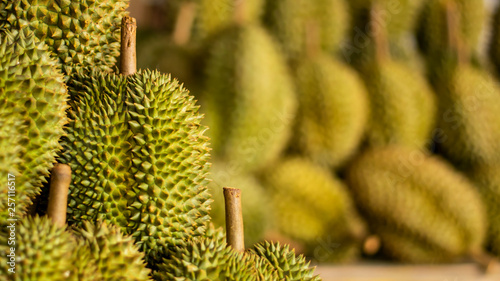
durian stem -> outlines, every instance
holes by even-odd
[[[242,212],[241,199],[241,190],[236,188],[224,187],[223,190],[225,201],[226,222],[226,226],[227,244],[231,246],[234,250],[240,252],[244,252],[245,248],[244,241],[244,232]]]
[[[381,240],[379,236],[375,235],[370,235],[364,240],[363,247],[363,253],[370,256],[375,254],[380,250],[381,244]]]
[[[496,273],[495,274],[500,272],[500,265],[498,259],[482,251],[477,251],[479,252],[474,252],[471,254],[471,258],[479,265],[484,272],[489,274],[494,273]]]
[[[308,56],[310,57],[314,57],[320,50],[321,49],[320,44],[320,35],[318,23],[314,20],[312,20],[306,23],[306,51]]]
[[[121,47],[120,70],[121,75],[131,75],[136,73],[136,31],[137,27],[136,23],[136,19],[131,17],[126,16],[122,19],[121,30]]]
[[[188,1],[190,2],[182,2],[177,19],[175,25],[173,36],[173,42],[177,45],[182,46],[186,45],[189,41],[191,37],[191,32],[195,17],[196,11],[196,3]]]
[[[373,35],[373,39],[375,43],[375,52],[376,60],[379,61],[390,58],[389,46],[388,43],[386,25],[383,20],[377,21],[378,17],[377,16],[381,10],[380,4],[377,2],[375,2],[372,7],[370,11],[370,22],[372,29]]]
[[[241,24],[245,22],[246,18],[246,14],[245,11],[247,7],[245,6],[247,5],[246,0],[233,0],[234,6],[234,20],[237,24]]]
[[[460,40],[459,32],[460,24],[458,16],[458,9],[454,1],[446,1],[445,4],[446,17],[447,31],[448,41],[449,47],[457,53],[458,62],[462,63],[466,61],[467,53]]]
[[[66,225],[66,217],[67,207],[68,193],[71,180],[71,169],[68,165],[62,164],[56,164],[52,170],[51,177],[49,197],[48,207],[47,214],[51,219],[55,225],[62,226]]]

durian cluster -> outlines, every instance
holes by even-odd
[[[223,225],[223,203],[221,186],[242,186],[243,200],[247,244],[270,238],[294,243],[302,252],[319,261],[349,261],[359,257],[367,236],[376,235],[381,241],[381,255],[401,261],[416,262],[440,262],[481,255],[487,250],[499,256],[500,203],[496,173],[500,164],[499,74],[500,8],[491,15],[482,0],[315,0],[247,0],[241,1],[195,0],[194,21],[170,27],[173,35],[157,43],[154,30],[138,44],[153,66],[183,76],[199,100],[213,148],[214,161],[210,191],[214,196],[214,223]],[[178,44],[175,39],[179,30],[187,30],[188,43]],[[187,1],[181,1],[172,10],[183,11]],[[163,54],[173,56],[168,62],[158,61]],[[177,23],[183,23],[180,11]]]
[[[0,143],[2,147],[0,166],[1,185],[0,194],[0,262],[1,276],[14,280],[56,281],[61,280],[97,281],[128,280],[321,280],[303,257],[279,243],[268,242],[249,247],[245,253],[237,252],[227,245],[224,232],[211,226],[209,213],[211,200],[208,190],[209,151],[210,147],[198,105],[187,89],[169,74],[146,69],[127,75],[118,72],[120,23],[127,14],[128,0],[36,1],[0,1]],[[69,165],[72,171],[67,210],[68,225],[61,226],[42,214],[45,210],[48,191],[47,179],[55,162]],[[281,88],[283,107],[290,107],[290,91],[286,85]],[[235,32],[259,37],[262,31],[250,29]],[[265,148],[270,156],[277,148],[276,143]],[[264,35],[262,42],[272,47]],[[269,104],[275,104],[273,96]]]

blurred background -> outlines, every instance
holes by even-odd
[[[287,242],[318,264],[343,264],[369,260],[410,264],[436,264],[470,261],[487,268],[500,254],[500,15],[497,1],[462,0],[131,0],[130,12],[138,21],[138,66],[170,73],[187,87],[199,103],[212,145],[212,218],[217,225],[224,225],[222,186],[242,188],[246,246],[265,239]]]

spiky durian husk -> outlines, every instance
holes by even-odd
[[[449,32],[447,11],[447,5],[451,2],[458,26],[450,28],[456,31],[458,43],[466,52],[473,53],[477,50],[480,41],[480,37],[486,18],[486,13],[484,1],[470,0],[452,0],[446,1],[426,0],[420,19],[418,34],[420,47],[427,56],[430,63],[441,60],[449,51],[456,51],[456,46],[451,46]]]
[[[89,75],[79,73],[71,78],[70,93],[74,97],[69,114],[70,122],[67,128],[67,136],[62,140],[63,151],[60,161],[69,164],[73,170],[69,196],[68,219],[72,224],[80,224],[84,220],[100,220],[120,226],[124,234],[131,234],[146,254],[148,263],[153,264],[159,260],[167,247],[182,244],[184,238],[203,234],[205,223],[208,219],[209,202],[206,177],[209,167],[207,163],[209,157],[207,138],[203,135],[205,128],[200,123],[202,116],[197,113],[198,107],[187,91],[168,75],[163,75],[156,71],[144,70],[128,77],[96,72]]]
[[[50,56],[46,45],[36,41],[35,35],[26,29],[2,31],[0,35],[0,99],[2,103],[3,121],[4,125],[1,129],[2,155],[2,173],[11,173],[17,175],[16,180],[15,200],[16,206],[15,216],[20,217],[24,215],[33,198],[38,194],[55,161],[55,157],[60,148],[58,141],[64,132],[63,127],[66,122],[65,116],[67,93],[62,74],[56,67],[56,63]],[[6,182],[1,188],[0,205],[6,205],[8,198],[7,174],[1,180]],[[1,224],[6,223],[7,208],[2,208],[0,216]]]
[[[482,196],[483,201],[488,211],[489,229],[487,242],[489,250],[500,258],[500,167],[498,164],[493,166],[483,166],[477,167],[471,172],[471,176]]]
[[[347,4],[342,0],[318,0],[314,1],[302,0],[276,0],[274,1],[267,1],[267,5],[265,19],[266,24],[281,44],[283,49],[290,59],[294,59],[305,53],[310,36],[318,36],[318,43],[324,51],[331,52],[337,51],[346,34],[350,20]]]
[[[304,58],[297,68],[295,74],[298,91],[299,109],[297,118],[295,142],[298,149],[302,154],[321,164],[337,167],[343,164],[355,151],[363,136],[369,109],[367,92],[363,83],[354,71],[324,54],[319,54],[311,58]]]
[[[150,270],[145,267],[144,257],[144,253],[140,252],[138,248],[134,243],[133,237],[122,234],[117,226],[108,225],[105,223],[99,223],[96,225],[87,221],[84,223],[82,228],[78,228],[74,230],[75,235],[80,238],[83,243],[79,246],[90,250],[90,256],[92,260],[97,266],[97,270],[100,280],[128,280],[133,281],[150,280],[149,276]]]
[[[217,226],[225,226],[225,208],[223,192],[223,187],[233,187],[242,190],[242,213],[245,226],[244,231],[245,245],[252,245],[262,240],[266,232],[270,227],[272,219],[268,212],[269,208],[269,199],[263,188],[256,178],[249,174],[242,173],[235,167],[223,162],[214,162],[211,171],[211,177],[212,181],[209,185],[209,189],[213,200],[210,213],[213,223]]]
[[[69,232],[66,232],[64,227],[59,227],[55,225],[46,217],[27,217],[16,222],[15,237],[15,244],[0,244],[1,262],[0,268],[2,272],[2,276],[8,276],[9,280],[19,281],[24,280],[51,281],[69,280],[72,275],[72,255],[75,245],[74,239]],[[10,247],[15,248],[15,274],[8,273],[7,256],[10,252]]]
[[[303,281],[320,281],[322,280],[318,275],[314,276],[315,267],[310,267],[310,262],[307,262],[305,258],[302,255],[296,256],[294,249],[290,250],[288,245],[281,245],[278,243],[266,242],[255,245],[252,250],[256,255],[269,261],[273,267],[277,270],[280,280],[287,280],[294,281],[292,280]]]
[[[104,70],[110,70],[116,63],[116,59],[119,55],[120,41],[120,21],[126,14],[125,10],[128,6],[128,0],[79,0],[75,1],[67,0],[56,1],[46,0],[25,1],[21,0],[0,0],[0,26],[8,29],[15,28],[29,27],[35,34],[37,38],[47,44],[51,53],[57,58],[68,79],[75,67],[89,66],[98,67]]]
[[[480,250],[484,241],[486,229],[486,220],[485,211],[479,195],[469,181],[441,159],[416,150],[398,147],[388,147],[384,148],[369,150],[353,163],[348,172],[348,182],[358,206],[367,218],[371,228],[382,239],[382,250],[391,257],[405,262],[436,262],[447,261]]]
[[[206,123],[210,129],[208,133],[212,140],[213,154],[224,161],[240,164],[243,171],[253,171],[261,168],[278,157],[288,140],[291,130],[290,126],[296,107],[292,82],[288,72],[286,64],[271,38],[261,27],[252,25],[243,25],[229,28],[215,41],[211,48],[207,63],[206,76],[206,83],[202,110],[206,112]]]
[[[435,122],[437,108],[435,96],[427,82],[422,76],[399,62],[385,60],[372,64],[363,73],[368,91],[371,107],[371,115],[368,122],[367,137],[369,146],[383,146],[393,144],[417,148],[425,146],[429,141]]]
[[[482,70],[464,64],[456,67],[447,81],[443,81],[437,88],[440,100],[440,111],[438,125],[440,136],[438,140],[445,154],[456,163],[461,165],[472,166],[480,164],[494,164],[500,161],[500,122],[498,115],[500,108],[500,101],[498,97],[500,93],[500,87],[491,75]]]
[[[320,251],[323,246],[320,242],[327,241],[328,245],[333,247],[328,255],[322,255],[322,260],[342,261],[354,259],[359,253],[350,249],[355,248],[359,249],[359,242],[364,234],[364,226],[354,208],[345,185],[337,179],[333,177],[327,169],[313,164],[306,160],[298,158],[291,158],[282,161],[270,169],[263,177],[264,186],[269,189],[276,224],[279,231],[290,238],[306,244],[307,248],[307,253],[313,255],[315,251]]]

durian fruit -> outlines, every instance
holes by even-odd
[[[293,85],[285,62],[272,39],[263,28],[255,25],[236,25],[222,32],[211,46],[206,68],[206,77],[205,91],[203,95],[202,108],[206,114],[205,124],[210,128],[208,133],[212,141],[213,155],[224,161],[241,165],[242,171],[253,171],[261,169],[277,158],[287,143],[291,132],[291,126],[296,108]]]
[[[34,32],[37,38],[47,44],[51,53],[57,58],[67,79],[75,67],[89,66],[98,67],[104,70],[110,70],[116,63],[120,47],[120,20],[125,16],[128,5],[128,0],[78,0],[74,1],[66,0],[55,1],[45,0],[26,1],[22,0],[0,0],[0,26],[8,29],[28,27]]]
[[[438,85],[437,90],[440,101],[440,117],[437,130],[441,133],[437,140],[445,155],[459,165],[472,166],[482,164],[494,164],[500,161],[500,121],[498,114],[500,107],[500,102],[497,98],[500,94],[500,87],[497,82],[489,73],[466,64],[457,65],[449,76]]]
[[[273,267],[277,269],[279,280],[316,281],[320,281],[321,279],[318,275],[314,276],[315,267],[310,267],[310,262],[307,262],[305,258],[301,255],[296,257],[294,249],[290,250],[289,245],[281,245],[278,243],[266,242],[257,244],[253,247],[252,251],[258,256],[265,259],[271,263]]]
[[[420,19],[418,34],[420,47],[427,56],[430,62],[440,61],[446,53],[452,51],[455,46],[451,46],[457,44],[467,53],[472,54],[477,50],[486,17],[486,13],[484,1],[470,0],[426,0]],[[451,29],[454,34],[449,34]]]
[[[493,16],[491,23],[492,24],[491,31],[492,32],[489,45],[489,56],[490,60],[496,69],[497,73],[500,74],[500,5],[496,10]]]
[[[313,256],[321,256],[322,261],[348,261],[356,258],[359,254],[360,244],[364,234],[364,225],[357,213],[351,200],[346,186],[339,180],[332,175],[328,169],[313,164],[307,160],[299,158],[291,158],[283,160],[272,167],[263,176],[263,185],[268,189],[271,199],[277,230],[285,236],[306,246],[306,254]]]
[[[369,146],[382,146],[394,144],[416,148],[424,147],[428,143],[434,128],[437,108],[435,96],[429,85],[422,75],[408,68],[400,62],[383,59],[373,63],[362,73],[368,90],[371,108],[371,115],[368,122],[367,139]]]
[[[489,228],[488,233],[487,246],[490,251],[497,256],[500,257],[500,172],[500,166],[496,165],[492,166],[480,166],[474,169],[471,173],[471,177],[478,189],[481,195],[488,212]]]
[[[355,71],[351,70],[348,66],[336,61],[328,55],[320,52],[314,55],[303,58],[296,68],[295,75],[299,104],[294,141],[294,145],[301,154],[309,157],[316,162],[333,167],[337,167],[343,164],[353,154],[363,138],[369,112],[368,94],[364,84]]]
[[[183,244],[185,238],[203,235],[205,222],[209,220],[209,197],[206,178],[209,167],[207,163],[209,157],[208,139],[203,135],[206,128],[200,125],[202,116],[198,112],[198,107],[186,89],[168,75],[163,75],[156,71],[144,70],[132,75],[124,76],[94,71],[89,74],[78,73],[71,78],[70,93],[74,98],[68,113],[70,121],[67,127],[67,136],[62,140],[63,152],[59,160],[72,168],[72,183],[70,187],[68,209],[68,221],[79,226],[84,220],[101,221],[120,226],[123,233],[134,237],[141,250],[145,252],[147,262],[152,266],[160,260],[167,247]]]
[[[67,120],[65,112],[67,108],[66,100],[68,96],[62,75],[56,67],[56,62],[50,57],[46,44],[37,42],[33,33],[26,29],[0,32],[0,92],[2,123],[1,133],[2,151],[2,182],[6,181],[0,189],[0,206],[6,206],[8,199],[7,173],[11,173],[17,176],[15,180],[15,195],[14,199],[16,205],[15,218],[22,217],[35,196],[40,193],[41,188],[55,161],[55,157],[60,148],[58,141],[64,132],[63,127]],[[0,213],[1,226],[6,222],[5,218],[8,214],[7,208],[1,208]]]
[[[404,262],[427,263],[449,261],[462,256],[481,252],[487,227],[484,207],[479,195],[470,182],[441,159],[422,151],[395,146],[369,150],[353,162],[347,173],[348,182],[358,206],[368,221],[372,231],[381,237],[382,251],[388,256]]]
[[[255,177],[249,174],[241,173],[237,168],[222,162],[214,162],[210,172],[212,181],[208,186],[211,194],[212,200],[210,215],[215,226],[225,226],[225,202],[223,194],[223,187],[234,187],[242,190],[242,212],[244,224],[244,236],[246,245],[252,245],[262,240],[265,234],[272,224],[272,219],[268,211],[270,207],[268,195]]]
[[[133,281],[150,280],[149,276],[150,270],[145,267],[144,257],[144,253],[140,252],[138,248],[134,243],[134,239],[130,236],[126,236],[122,234],[117,226],[108,225],[104,223],[93,224],[88,221],[84,223],[82,228],[78,228],[74,230],[74,234],[83,241],[78,247],[90,250],[90,260],[97,265],[96,272],[100,276],[93,280],[126,280]]]
[[[72,253],[75,247],[75,241],[73,236],[62,227],[56,226],[46,217],[27,217],[15,222],[15,237],[14,244],[6,244],[2,243],[0,246],[0,263],[1,275],[15,281],[35,280],[40,281],[48,281],[71,280],[73,264]],[[14,257],[9,257],[11,247],[15,249]],[[8,270],[13,267],[7,262],[13,262],[15,274]]]
[[[308,38],[310,34],[317,33],[320,48],[327,52],[334,52],[338,51],[348,29],[350,20],[347,4],[344,0],[317,0],[313,1],[303,0],[276,0],[272,1],[267,1],[265,20],[266,24],[273,35],[277,38],[289,59],[295,59],[306,52]]]

